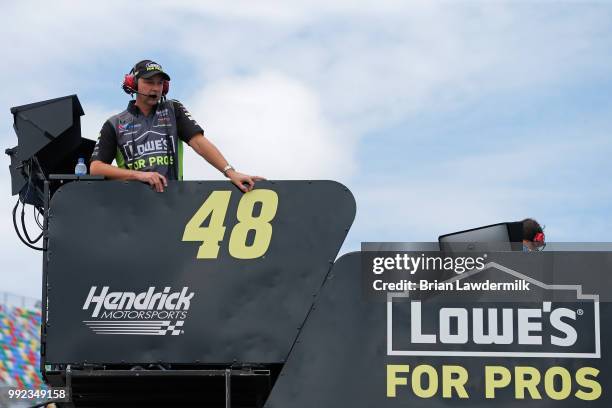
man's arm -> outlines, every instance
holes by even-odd
[[[225,167],[228,166],[228,162],[214,144],[210,141],[200,132],[191,138],[188,143],[193,149],[209,163],[222,173]],[[255,181],[262,180],[266,180],[262,177],[258,176],[252,176],[240,173],[231,169],[225,172],[225,174],[232,182],[235,185],[244,192],[252,191]]]
[[[116,136],[115,130],[108,120],[102,127],[91,158],[90,171],[90,175],[101,175],[109,179],[128,180],[136,180],[147,183],[158,192],[162,192],[164,186],[167,186],[167,182],[164,176],[155,172],[141,172],[133,170],[123,169],[111,165],[115,155],[117,147]]]
[[[164,176],[156,172],[142,172],[134,170],[119,168],[103,162],[99,160],[93,160],[90,165],[90,175],[101,175],[109,179],[124,180],[135,180],[147,183],[158,192],[163,192],[165,186],[167,188],[167,181]]]
[[[204,136],[204,131],[192,117],[185,107],[178,101],[172,100],[176,117],[177,129],[180,139],[187,143],[201,156],[214,167],[221,172],[228,165],[227,161],[213,143]],[[265,179],[261,177],[243,174],[230,169],[226,171],[224,175],[230,179],[242,192],[252,191],[255,181]]]

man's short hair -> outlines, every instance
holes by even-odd
[[[543,233],[543,229],[539,223],[535,219],[529,218],[525,218],[527,219],[522,220],[523,230],[523,240],[534,241],[535,236],[539,233]]]

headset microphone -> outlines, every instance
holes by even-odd
[[[130,93],[133,93],[148,97],[156,98],[160,99],[161,95],[153,94],[146,94],[138,92],[137,90],[129,86],[124,83],[122,86],[124,90],[128,89]]]

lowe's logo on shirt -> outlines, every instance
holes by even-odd
[[[137,128],[141,126],[141,124],[137,123],[133,123],[129,122],[131,123],[121,123],[117,126],[120,131],[124,131]]]

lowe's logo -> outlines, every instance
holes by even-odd
[[[141,124],[140,123],[136,123],[130,122],[128,123],[122,123],[118,124],[118,129],[121,131],[125,131],[136,128],[141,127]]]
[[[92,285],[81,309],[91,311],[91,320],[83,320],[86,326],[90,327],[95,334],[103,334],[166,335],[166,334],[177,335],[183,334],[183,328],[194,293],[189,291],[189,287],[184,287],[179,291],[171,291],[171,287],[166,287],[162,290],[158,290],[154,287],[149,287],[147,291],[137,292],[110,292],[108,285],[99,289]]]
[[[393,298],[409,297],[406,293],[390,293],[387,304],[387,354],[391,356],[409,356],[536,357],[601,358],[600,343],[599,296],[582,294],[581,285],[548,285],[492,262],[485,268],[454,277],[451,281],[466,280],[487,270],[497,277],[525,280],[538,289],[543,301],[537,302],[515,293],[509,301],[479,301],[479,294],[472,297],[464,292],[460,298],[449,299],[449,295],[437,296],[424,300],[393,301]]]

